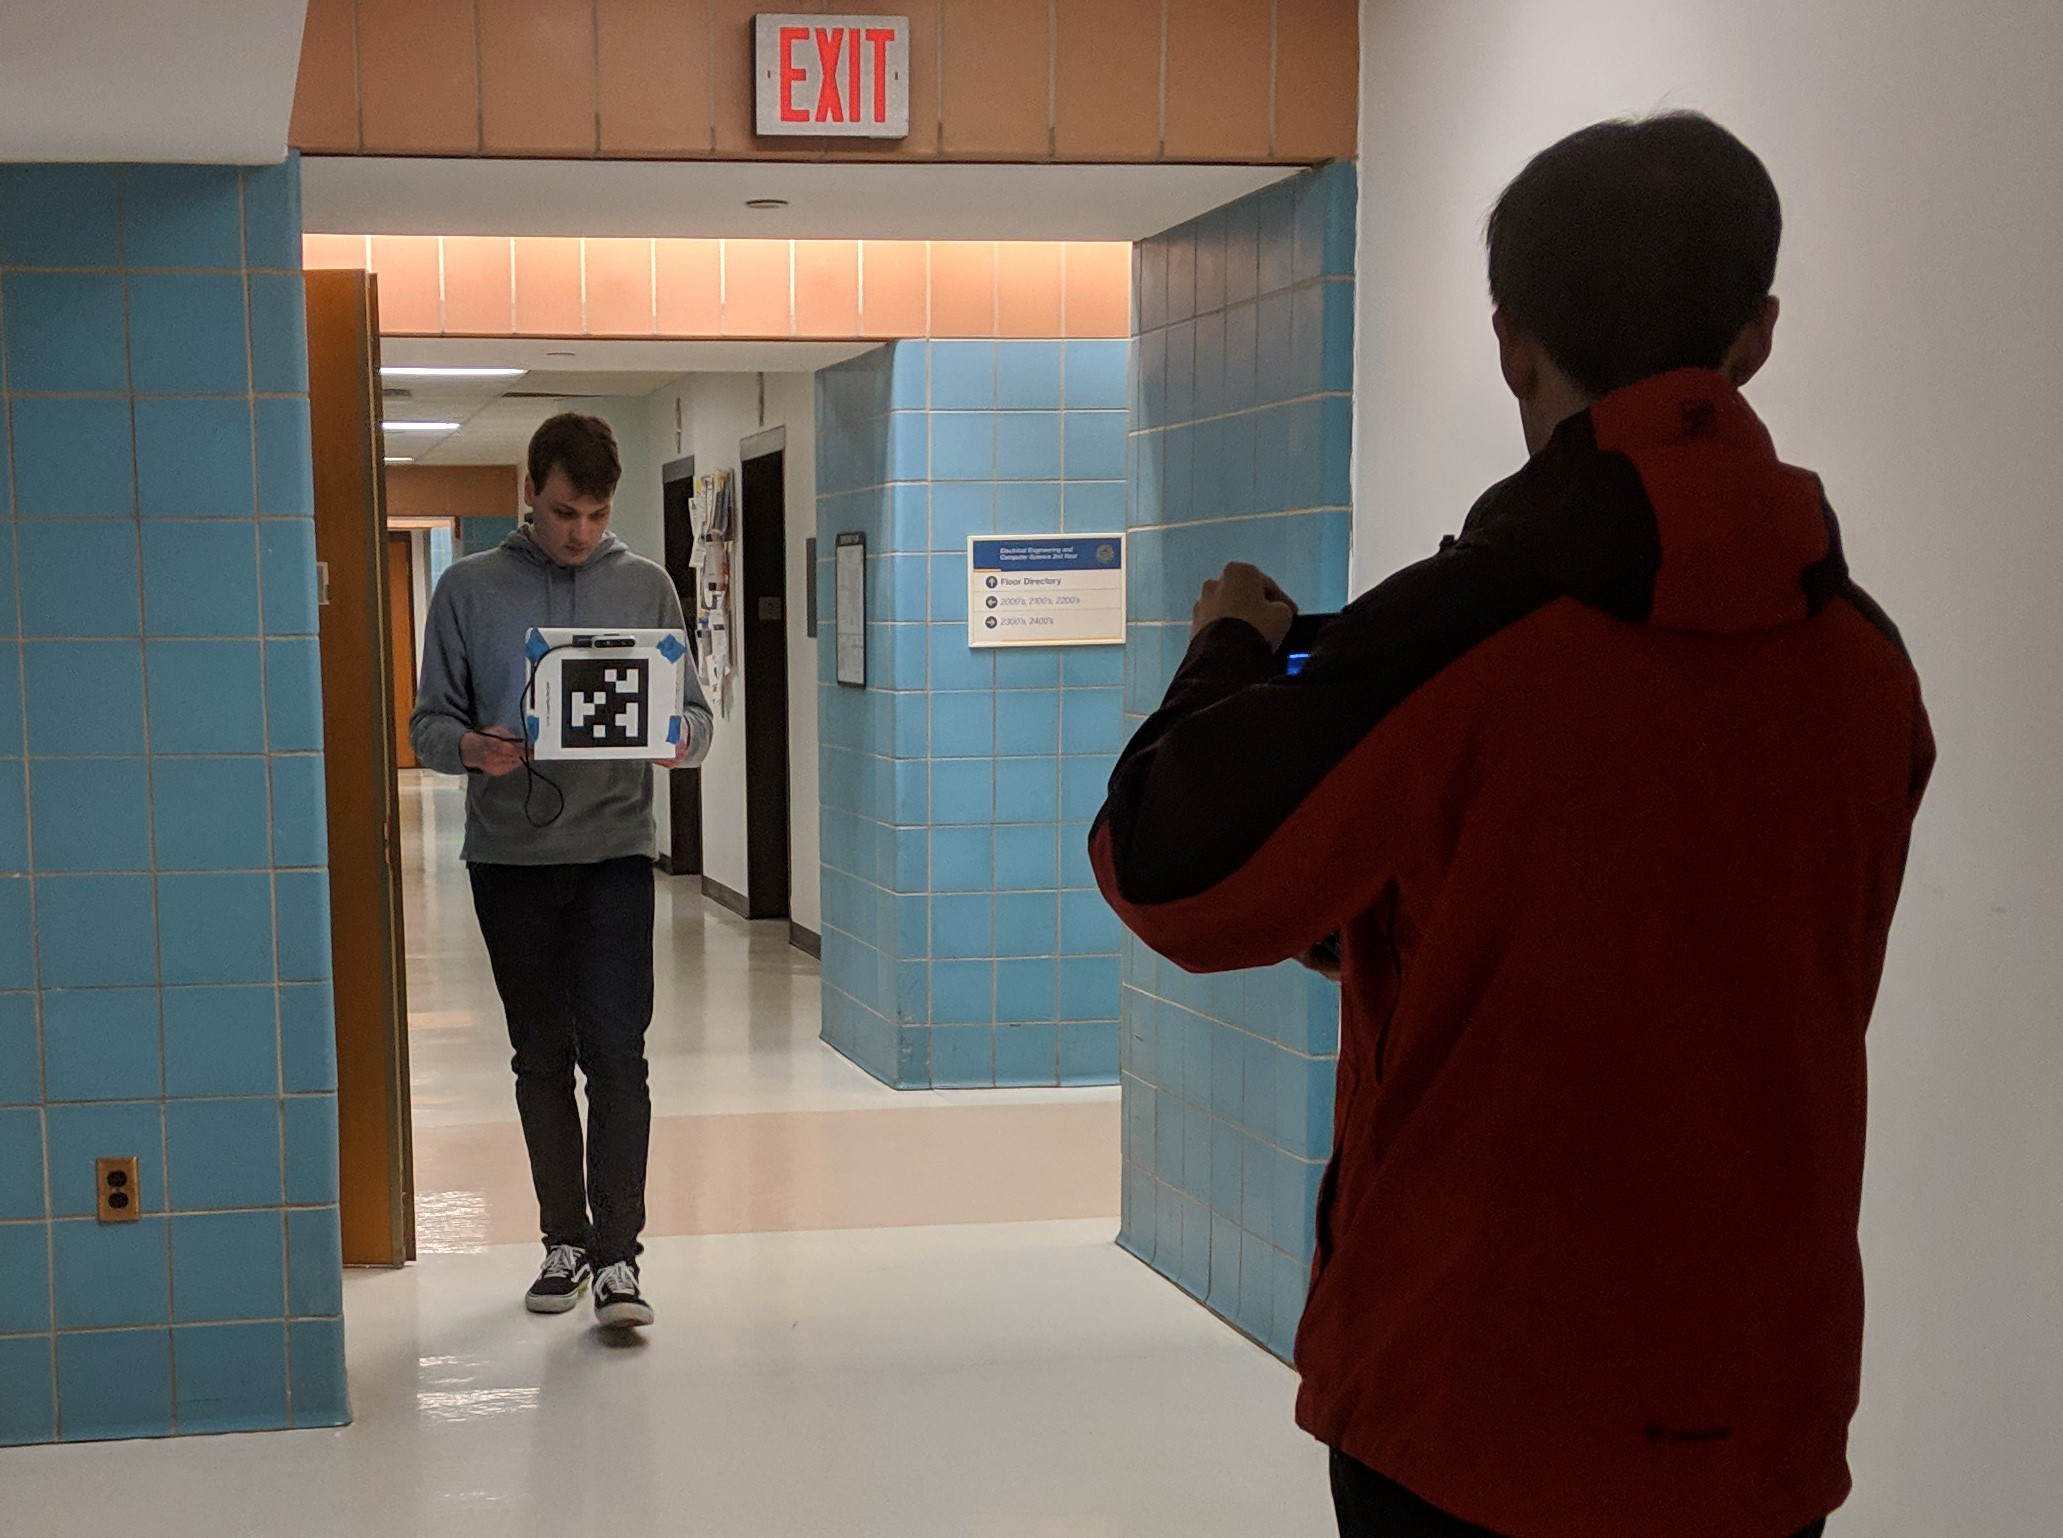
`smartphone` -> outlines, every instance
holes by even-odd
[[[1293,622],[1288,634],[1277,653],[1277,661],[1285,675],[1294,676],[1302,671],[1322,631],[1339,617],[1336,613],[1304,614],[1300,613]]]

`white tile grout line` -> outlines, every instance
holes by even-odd
[[[248,172],[238,171],[239,231],[244,261],[246,365],[252,460],[252,538],[254,550],[259,641],[259,698],[262,744],[265,751],[264,797],[266,841],[272,914],[275,1086],[282,1092],[275,1111],[281,1203],[284,1210],[289,1180],[283,1088],[284,1039],[279,984],[279,915],[277,854],[274,845],[276,821],[272,780],[270,704],[271,628],[266,616],[263,524],[260,518],[265,503],[261,475],[262,456],[256,384],[254,319],[250,310]],[[282,1274],[281,1314],[288,1310],[291,1284],[290,1228],[282,1209],[279,1221]],[[293,1374],[291,1331],[286,1331],[283,1346],[287,1424],[292,1424]],[[443,241],[438,239],[441,325]]]
[[[125,271],[122,281],[125,386],[130,426],[131,522],[136,531],[138,658],[151,896],[151,956],[157,1008],[159,1087],[159,1171],[161,1207],[168,1211],[171,1205],[168,1119],[164,1112],[165,1076],[162,955],[159,944],[155,789],[150,702],[149,646],[146,635],[141,509],[142,494],[130,306],[130,279]],[[177,1433],[177,1371],[168,1324],[173,1314],[173,1275],[170,1219],[165,1220],[165,1282],[168,1403],[165,1408],[170,1432]],[[126,176],[118,177],[115,204],[120,256],[126,260]],[[241,208],[241,175],[239,171],[239,243],[242,251]]]

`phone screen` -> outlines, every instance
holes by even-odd
[[[1278,660],[1286,676],[1297,676],[1307,665],[1319,635],[1338,615],[1325,613],[1321,614],[1299,614],[1293,622],[1289,632],[1277,654]]]

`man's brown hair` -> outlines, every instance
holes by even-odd
[[[1733,134],[1700,113],[1676,112],[1643,119],[1602,122],[1575,133],[1538,155],[1500,198],[1489,226],[1490,286],[1494,302],[1588,394],[1597,399],[1643,379],[1681,368],[1716,369],[1742,330],[1766,306],[1775,277],[1782,232],[1780,196],[1763,162]]]
[[[597,416],[568,412],[550,418],[536,431],[528,447],[527,470],[534,487],[541,491],[555,466],[563,468],[577,493],[585,497],[604,499],[612,497],[622,475],[617,439],[608,423]]]

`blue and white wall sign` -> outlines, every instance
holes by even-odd
[[[1122,645],[1125,639],[1126,593],[1123,534],[1073,536],[973,537],[969,539],[969,647]]]

